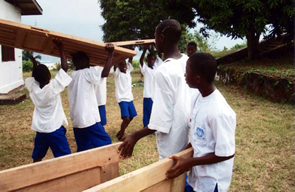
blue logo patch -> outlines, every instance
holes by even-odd
[[[204,139],[205,133],[203,128],[197,127],[196,134],[199,140],[200,139]]]

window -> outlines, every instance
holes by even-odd
[[[14,48],[5,46],[2,45],[2,60],[3,62],[10,61],[15,61],[15,53]]]

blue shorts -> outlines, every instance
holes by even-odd
[[[193,188],[189,185],[187,181],[188,177],[186,173],[185,189],[184,192],[195,192]],[[216,186],[213,192],[218,192],[218,186],[216,183]]]
[[[71,153],[67,139],[65,135],[66,135],[66,130],[62,125],[60,128],[53,132],[49,133],[42,133],[36,132],[33,154],[32,153],[32,158],[35,160],[44,158],[47,152],[49,147],[52,151],[54,157],[59,157],[65,155],[71,154]]]
[[[102,106],[98,106],[99,111],[101,120],[101,123],[103,126],[107,124],[106,113],[105,105],[100,105]]]
[[[86,128],[73,128],[77,146],[77,152],[83,151],[86,150],[93,148],[104,146],[112,143],[110,136],[106,133],[104,128],[101,124],[100,121],[99,123],[95,123],[95,124]]]
[[[133,119],[136,115],[137,117],[137,113],[133,103],[133,101],[127,102],[123,101],[119,103],[119,104],[121,111],[121,117],[123,120],[123,117],[130,117],[128,118]]]
[[[150,118],[152,109],[153,102],[151,98],[144,98],[143,103],[143,123],[145,128],[149,123]]]

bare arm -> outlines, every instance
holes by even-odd
[[[141,67],[143,67],[143,63],[146,52],[147,49],[149,45],[144,45],[143,53],[142,54],[140,59],[140,63]]]
[[[139,140],[144,137],[153,133],[157,131],[153,130],[152,130],[147,127],[145,127],[131,134],[126,136],[122,138],[123,143],[119,146],[118,150],[120,151],[120,156],[124,157],[125,158],[131,157],[133,152],[134,147],[138,140]]]
[[[104,77],[108,77],[110,70],[112,66],[112,61],[114,53],[114,45],[112,44],[106,44],[106,47],[105,48],[108,52],[108,59],[102,71],[101,77],[103,78]],[[115,71],[115,68],[114,69]]]
[[[210,153],[202,157],[188,158],[186,159],[181,157],[173,156],[168,158],[175,160],[173,161],[175,162],[174,166],[167,171],[166,174],[168,179],[174,178],[180,175],[190,169],[194,166],[203,165],[213,164],[217,163],[233,158],[235,154],[231,155],[233,156],[224,157],[220,157],[215,155],[215,153]]]
[[[33,64],[33,70],[37,67],[38,63],[33,56],[34,55],[30,55],[30,57],[29,57],[31,61]]]
[[[68,70],[68,66],[66,56],[64,52],[62,41],[58,39],[54,39],[52,40],[54,44],[58,47],[60,53],[61,61],[61,67],[66,73]]]

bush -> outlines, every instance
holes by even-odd
[[[132,64],[134,68],[139,68],[139,60],[136,60],[132,61]]]
[[[30,61],[24,61],[23,60],[22,65],[23,72],[29,72],[33,70],[33,63]]]

